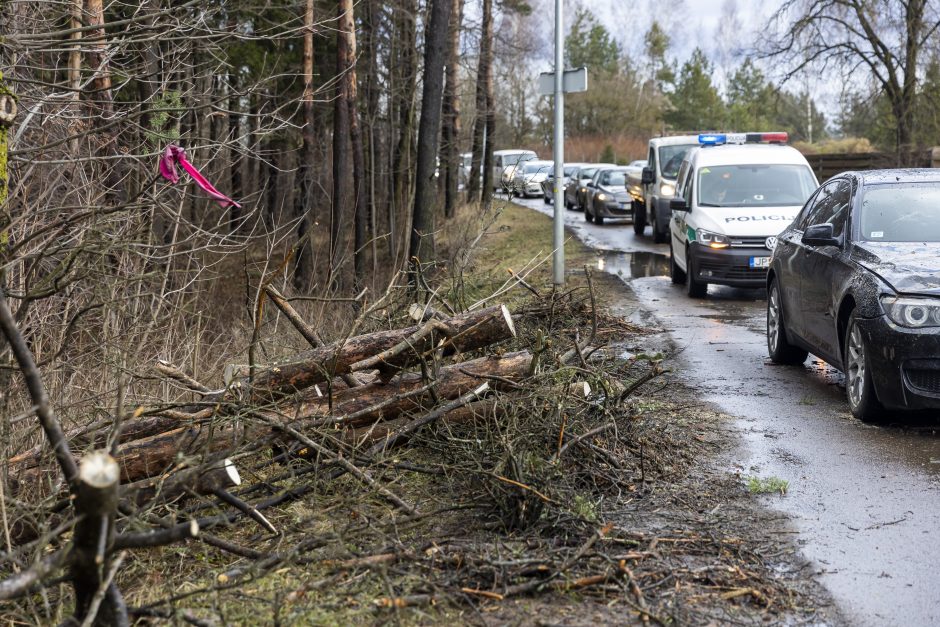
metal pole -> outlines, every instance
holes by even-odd
[[[554,199],[553,242],[554,253],[553,260],[553,283],[558,286],[564,285],[564,213],[565,207],[561,183],[563,179],[564,167],[564,67],[563,54],[564,44],[563,21],[563,0],[555,0],[555,16],[554,113]]]

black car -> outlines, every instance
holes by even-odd
[[[810,351],[844,372],[850,409],[856,417],[867,420],[879,418],[885,409],[940,409],[940,170],[884,170],[841,174],[822,185],[808,201],[792,224],[778,238],[768,275],[767,340],[771,361],[799,365]]]
[[[585,220],[600,225],[604,223],[605,218],[633,218],[633,211],[630,197],[626,189],[626,168],[621,167],[615,168],[603,168],[596,171],[592,179],[586,186],[584,209]]]

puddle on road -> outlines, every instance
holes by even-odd
[[[621,276],[624,279],[663,276],[669,276],[670,270],[670,260],[667,255],[644,251],[636,251],[634,252],[605,252],[598,257],[596,265],[597,269]]]

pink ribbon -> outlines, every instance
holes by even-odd
[[[172,144],[167,146],[159,163],[159,173],[172,184],[179,182],[179,174],[176,168],[177,163],[190,175],[197,185],[220,204],[223,208],[232,205],[240,209],[241,205],[220,192],[200,173],[198,169],[186,159],[184,148]]]

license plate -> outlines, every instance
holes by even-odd
[[[769,268],[770,262],[771,257],[749,257],[749,268]]]

